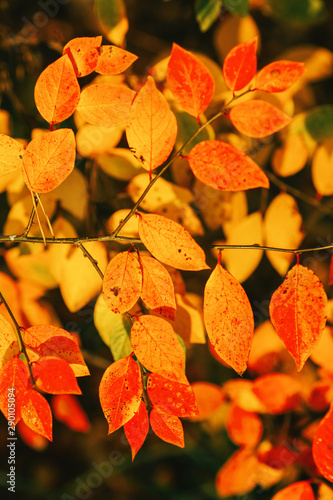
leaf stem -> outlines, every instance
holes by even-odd
[[[94,268],[95,268],[102,280],[104,279],[104,275],[100,268],[99,269],[98,263],[89,252],[83,245],[82,242],[78,241],[76,244],[78,248],[79,247],[82,251],[85,258],[86,256],[92,264]]]

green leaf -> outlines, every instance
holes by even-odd
[[[327,105],[322,105],[324,106],[319,106],[309,111],[306,116],[305,121],[305,125],[307,130],[314,140],[318,140],[331,138],[333,135],[333,106]]]
[[[248,14],[249,10],[249,1],[247,0],[224,0],[224,7],[232,14],[240,17],[244,17]]]
[[[268,0],[268,3],[273,15],[284,22],[305,24],[317,22],[323,20],[326,13],[325,5],[323,0]]]
[[[96,302],[94,312],[94,323],[102,339],[109,348],[115,361],[116,361],[129,355],[133,350],[131,344],[129,335],[132,326],[124,314],[117,314],[108,309],[101,293]]]
[[[199,27],[202,32],[206,32],[212,25],[216,21],[220,14],[222,9],[222,0],[196,0],[195,5],[195,13],[196,19],[199,25]]]
[[[97,17],[100,24],[107,38],[113,43],[118,44],[122,38],[118,39],[119,34],[113,34],[113,31],[120,26],[122,22],[126,17],[126,10],[125,5],[123,0],[95,0],[95,8]],[[128,28],[123,28],[126,32]]]
[[[172,110],[176,116],[178,128],[178,132],[176,140],[176,148],[177,150],[195,133],[198,128],[198,123],[195,117],[192,116],[187,113],[173,108]],[[215,138],[215,134],[213,128],[209,125],[204,129],[185,147],[183,151],[183,155],[188,155],[192,148],[197,144],[202,141]],[[202,124],[205,120],[203,115],[201,117]]]

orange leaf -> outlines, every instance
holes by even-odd
[[[214,384],[206,382],[196,382],[192,384],[192,388],[194,392],[197,405],[199,412],[197,416],[192,416],[191,419],[193,421],[199,421],[204,420],[208,418],[220,407],[224,400],[224,396],[220,387]]]
[[[22,167],[22,156],[24,152],[24,148],[22,144],[16,140],[4,134],[0,134],[0,176],[5,175],[10,173]]]
[[[102,127],[113,127],[125,124],[128,120],[133,99],[136,93],[124,85],[108,84],[92,84],[82,90],[79,102],[77,106],[77,110],[80,114],[82,118],[91,124]]]
[[[52,401],[52,406],[55,417],[69,427],[70,429],[81,432],[87,432],[90,427],[89,421],[86,414],[74,396],[70,394],[61,394],[53,396]]]
[[[28,427],[39,434],[52,441],[52,414],[51,409],[47,401],[42,394],[32,389],[28,389],[25,393],[22,399],[22,406],[21,408],[23,420]]]
[[[288,375],[280,373],[271,373],[258,377],[254,382],[252,388],[253,392],[266,407],[268,413],[277,414],[293,410],[298,404],[300,399],[301,385],[299,381]]]
[[[241,374],[246,370],[252,339],[254,328],[254,322],[252,310],[247,296],[241,285],[237,282],[233,276],[229,273],[218,263],[206,283],[204,297],[204,320],[209,338],[217,354],[234,369],[237,373]]]
[[[194,175],[203,183],[216,189],[231,191],[237,191],[261,187],[269,188],[269,181],[266,175],[252,159],[243,152],[230,144],[217,140],[207,140],[199,143],[192,149],[188,157],[189,164]]]
[[[117,361],[108,367],[102,378],[99,389],[99,395],[102,408],[109,425],[108,434],[118,429],[132,418],[139,408],[143,389],[139,366],[130,355]]]
[[[304,71],[305,67],[304,63],[292,61],[280,60],[281,61],[276,61],[267,65],[258,72],[256,84],[256,89],[268,92],[282,92],[290,88],[300,78]]]
[[[225,58],[223,65],[223,75],[228,88],[234,92],[242,89],[247,85],[248,85],[256,73],[257,69],[257,58],[256,53],[258,37],[256,37],[232,48]]]
[[[211,74],[207,68],[198,58],[175,43],[172,48],[171,56],[168,64],[167,75],[167,82],[169,88],[183,109],[189,114],[198,118],[200,114],[204,112],[210,103],[215,89],[215,83]]]
[[[24,341],[26,346],[30,347],[39,357],[51,356],[61,359],[69,364],[76,377],[89,375],[90,374],[78,345],[73,335],[62,329],[51,325],[36,325],[25,330]]]
[[[150,371],[159,371],[164,370],[176,376],[180,376],[184,375],[185,365],[185,355],[180,343],[171,325],[165,319],[155,316],[145,315],[138,318],[134,324],[131,331],[131,343],[135,354],[141,363]]]
[[[163,95],[157,89],[154,81],[152,77],[148,76],[146,83],[140,90],[135,99],[132,105],[129,120],[126,129],[126,135],[128,143],[134,155],[141,163],[143,168],[150,171],[161,165],[169,156],[174,146],[177,134],[177,121],[166,100]]]
[[[13,394],[15,398],[14,406],[15,410],[14,414],[15,416],[15,424],[21,419],[21,408],[22,398],[28,386],[29,378],[29,373],[27,367],[19,357],[14,357],[5,364],[0,371],[0,409],[8,420],[9,410],[8,404],[10,395]],[[9,391],[10,388],[14,388],[13,392]]]
[[[188,417],[197,416],[199,412],[196,403],[194,391],[185,376],[180,380],[171,380],[168,378],[168,374],[163,371],[159,373],[152,373],[148,376],[147,387],[148,395],[151,402],[156,410],[161,413],[165,413],[180,417]]]
[[[289,124],[292,119],[281,110],[269,103],[261,100],[252,99],[239,104],[231,109],[229,117],[235,128],[241,133],[250,137],[257,138],[262,138],[272,134],[280,130]]]
[[[243,495],[251,491],[255,486],[257,482],[259,463],[257,458],[253,451],[246,448],[245,449],[241,449],[232,455],[231,457],[220,469],[217,474],[216,481],[216,487],[218,495],[223,498],[235,495]]]
[[[149,427],[149,423],[148,414],[145,403],[141,400],[138,410],[130,420],[124,424],[124,429],[126,437],[131,447],[132,457],[133,461],[137,453],[143,444],[145,440],[148,433]]]
[[[139,58],[137,56],[123,49],[113,45],[102,45],[99,50],[99,55],[95,71],[103,75],[112,75],[121,73],[127,69],[130,65]]]
[[[184,270],[191,270],[196,271],[208,268],[205,259],[205,253],[190,235],[187,230],[177,223],[165,217],[154,214],[145,214],[139,216],[139,234],[143,243],[153,256],[165,264]]]
[[[175,319],[176,304],[175,299],[174,288],[172,280],[168,272],[163,265],[153,258],[148,256],[140,256],[140,261],[142,269],[142,288],[140,296],[147,306],[159,314],[171,320]]]
[[[8,361],[14,357],[14,356],[18,355],[20,351],[15,333],[10,323],[0,314],[0,368]]]
[[[70,40],[65,46],[63,50],[63,54],[67,54],[72,62],[77,77],[82,77],[88,75],[95,70],[99,56],[99,48],[102,42],[102,36],[98,36],[94,37],[80,37]]]
[[[138,260],[130,252],[121,252],[114,257],[109,263],[104,276],[103,283],[103,298],[108,308],[115,313],[123,313],[128,311],[136,302],[140,296],[142,285],[142,272]]]
[[[36,379],[36,385],[43,391],[52,394],[82,394],[82,393],[77,383],[75,375],[68,362],[62,359],[50,356],[47,356],[39,359],[34,365],[33,369],[33,373]]]
[[[40,75],[35,86],[34,94],[36,106],[39,112],[45,120],[51,124],[58,123],[70,117],[76,108],[80,98],[80,88],[76,78],[74,69],[68,55],[64,55],[48,66]]]
[[[20,435],[25,444],[36,450],[41,451],[47,447],[48,443],[45,438],[28,427],[22,419],[16,424],[16,429]]]
[[[308,481],[299,481],[288,486],[282,489],[275,494],[272,498],[272,500],[315,500],[314,493]]]
[[[226,429],[232,441],[239,446],[242,446],[250,448],[254,448],[259,442],[261,438],[263,430],[263,425],[261,419],[255,413],[247,411],[234,404],[232,404],[226,422]]]
[[[315,433],[313,440],[312,450],[314,461],[320,472],[327,480],[333,482],[333,449],[332,445],[333,425],[333,403],[325,416],[321,421]]]
[[[76,153],[74,132],[70,129],[60,129],[46,134],[42,134],[38,136],[29,143],[23,155],[23,172],[26,183],[30,191],[41,193],[46,193],[58,187],[70,174],[74,170],[75,157]]]
[[[179,447],[184,448],[184,434],[182,424],[179,418],[175,416],[162,413],[153,408],[150,414],[150,423],[153,430],[156,435],[166,442],[170,443]]]
[[[298,371],[301,370],[305,362],[310,355],[315,345],[319,339],[321,333],[325,326],[326,320],[327,297],[322,284],[317,276],[309,269],[297,264],[288,273],[284,281],[272,296],[269,309],[272,323],[279,336],[294,359]]]

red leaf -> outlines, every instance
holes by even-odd
[[[333,405],[332,403],[330,409],[320,423],[314,435],[312,449],[314,461],[320,472],[327,480],[333,482],[333,446],[332,442],[333,430]]]
[[[252,412],[247,411],[234,404],[232,404],[226,422],[226,429],[232,441],[239,446],[243,446],[253,448],[258,444],[262,436],[263,428],[262,422],[258,415]]]
[[[25,443],[32,448],[38,451],[43,451],[47,447],[48,443],[47,439],[34,431],[29,427],[25,423],[22,419],[16,424],[16,429]]]
[[[216,189],[231,191],[236,191],[250,189],[260,187],[269,187],[269,181],[266,175],[254,161],[246,154],[230,144],[217,140],[207,140],[199,143],[192,149],[188,157],[189,164],[194,175],[203,183]]]
[[[274,133],[280,130],[289,124],[292,120],[290,117],[273,105],[265,101],[253,99],[239,104],[232,108],[229,116],[235,128],[241,133],[250,137],[257,138],[265,137]]]
[[[153,256],[165,264],[184,270],[191,270],[196,271],[208,268],[205,259],[205,253],[190,235],[187,230],[177,223],[165,217],[154,214],[145,214],[139,216],[139,234],[143,243]]]
[[[301,481],[292,484],[282,489],[275,494],[272,498],[272,500],[315,500],[314,493],[308,481]]]
[[[183,376],[185,368],[185,355],[183,350],[170,323],[162,318],[154,316],[145,315],[138,318],[134,324],[131,331],[131,343],[135,354],[141,363],[150,371],[157,371],[164,370],[176,376]]]
[[[0,176],[5,175],[10,173],[22,167],[22,156],[24,152],[24,148],[22,144],[18,141],[4,134],[0,134]]]
[[[69,394],[61,394],[53,396],[52,401],[52,406],[55,417],[69,427],[70,429],[81,432],[87,432],[90,427],[89,421],[86,414],[80,405],[75,397]]]
[[[153,430],[155,434],[163,440],[174,445],[178,446],[182,448],[185,446],[184,441],[184,436],[182,424],[179,418],[175,416],[162,413],[159,412],[153,408],[150,414],[150,423]]]
[[[109,425],[109,429],[108,434],[118,429],[132,418],[138,410],[140,403],[143,389],[139,366],[130,355],[117,361],[108,367],[102,378],[99,389],[99,395],[102,408]]]
[[[243,89],[252,79],[256,73],[257,69],[257,60],[256,53],[258,37],[256,37],[251,40],[242,43],[232,48],[225,58],[223,65],[223,74],[227,87],[234,92]]]
[[[113,45],[102,45],[99,50],[99,55],[95,71],[101,74],[106,75],[112,75],[121,73],[127,69],[130,65],[138,59],[137,56],[123,49]]]
[[[137,453],[143,444],[145,440],[148,433],[149,427],[149,423],[148,414],[145,403],[141,400],[138,410],[130,420],[124,424],[124,429],[126,437],[131,447],[132,457],[133,461]]]
[[[148,377],[147,387],[149,399],[157,411],[161,413],[165,413],[180,417],[191,417],[199,414],[197,405],[196,404],[195,395],[191,386],[185,377],[180,380],[171,380],[168,377],[168,373],[163,372],[157,373],[151,373]]]
[[[124,85],[108,84],[101,84],[92,84],[82,90],[79,102],[77,106],[77,110],[85,121],[91,124],[102,127],[113,127],[125,124],[128,120],[133,99],[136,93]]]
[[[73,371],[70,366],[65,360],[49,356],[48,357],[40,358],[35,364],[33,368],[33,373],[36,379],[36,385],[43,391],[52,394],[81,394],[81,391],[78,385]]]
[[[211,74],[204,64],[195,56],[178,45],[174,43],[172,49],[171,56],[168,64],[167,75],[167,82],[169,88],[183,109],[189,114],[198,118],[206,109],[210,103],[215,90],[215,83]]]
[[[284,281],[272,296],[269,308],[272,322],[279,336],[294,359],[298,370],[300,371],[319,339],[321,333],[325,326],[326,320],[327,297],[322,284],[317,276],[309,269],[297,264],[288,273]]]
[[[300,382],[294,378],[288,375],[280,373],[270,373],[259,377],[253,382],[252,391],[266,407],[268,413],[276,414],[290,411],[296,408],[300,400],[301,386]]]
[[[28,386],[29,378],[29,373],[27,368],[23,361],[17,357],[14,357],[5,364],[0,371],[0,409],[8,420],[9,410],[8,403],[15,405],[10,407],[11,409],[10,414],[16,416],[14,421],[15,425],[21,418],[21,405],[23,396]],[[10,396],[15,398],[15,402],[9,401]],[[14,387],[14,391],[10,391],[8,390]]]
[[[140,296],[147,306],[159,314],[171,320],[175,319],[176,306],[174,288],[172,280],[168,272],[163,265],[153,258],[148,256],[140,256],[140,261],[142,269],[142,288]]]
[[[90,374],[78,345],[74,336],[63,329],[49,325],[36,325],[25,330],[24,340],[25,344],[29,347],[40,357],[50,356],[59,358],[68,362],[76,377],[89,375]]]
[[[245,292],[241,285],[237,282],[233,276],[229,273],[218,263],[206,283],[204,297],[204,320],[209,338],[217,354],[238,373],[241,374],[246,370],[252,339],[254,328],[254,322],[252,310],[249,301]]]
[[[41,193],[46,193],[58,187],[70,174],[74,170],[75,157],[76,153],[74,132],[70,129],[60,129],[46,134],[42,134],[38,136],[29,143],[23,156],[23,172],[26,183],[30,191]]]
[[[28,427],[39,434],[52,441],[52,414],[51,409],[46,399],[38,392],[32,389],[28,389],[25,393],[22,400],[22,406],[21,408],[23,420]]]
[[[256,89],[268,92],[282,92],[290,88],[302,75],[305,69],[304,63],[292,61],[280,60],[267,65],[258,72],[256,85]]]
[[[199,421],[204,420],[208,418],[220,407],[224,400],[224,396],[220,387],[214,384],[206,382],[196,382],[192,384],[192,388],[194,392],[197,405],[199,412],[197,416],[190,417],[194,421]]]
[[[76,108],[80,98],[80,88],[76,78],[74,69],[68,55],[64,55],[48,66],[40,75],[36,83],[34,94],[36,106],[39,112],[45,120],[51,124],[58,123],[70,117]]]
[[[177,122],[174,113],[171,111],[168,103],[162,94],[157,89],[154,81],[152,77],[148,76],[147,82],[140,90],[135,99],[131,108],[129,120],[126,129],[126,135],[128,143],[134,155],[140,162],[145,169],[150,171],[161,165],[169,156],[174,146],[177,134]]]
[[[109,263],[104,275],[103,284],[103,298],[108,308],[115,313],[123,313],[128,311],[136,302],[140,296],[142,285],[142,273],[140,265],[134,255],[128,252],[121,252],[114,257]]]
[[[73,64],[75,72],[77,77],[83,77],[95,70],[99,56],[99,48],[102,42],[102,36],[98,36],[94,37],[80,37],[70,40],[65,46],[63,50],[63,54],[67,54]]]
[[[216,481],[216,487],[218,495],[224,498],[235,495],[243,495],[251,491],[255,486],[257,482],[259,463],[257,458],[253,451],[246,448],[245,449],[241,449],[232,455],[229,459],[220,469],[217,474]]]

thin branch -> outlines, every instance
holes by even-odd
[[[36,202],[32,209],[29,219],[28,223],[23,233],[22,232],[22,236],[28,236],[28,234],[30,230],[33,223],[33,222],[36,212],[35,204],[37,208],[38,200],[35,200]]]
[[[210,248],[220,250],[226,249],[255,250],[264,250],[278,252],[288,253],[292,253],[296,255],[300,255],[304,253],[333,249],[333,244],[325,246],[301,249],[293,249],[274,247],[266,246],[257,244],[247,245],[239,245],[217,244],[218,245],[211,244],[213,245],[208,245]]]
[[[95,260],[89,252],[83,245],[80,241],[79,243],[78,241],[77,246],[78,247],[82,250],[84,257],[87,257],[92,264],[94,268],[95,268],[102,280],[104,279],[104,275],[100,268],[99,268],[97,260]]]
[[[15,326],[15,331],[20,350],[24,355],[27,361],[28,365],[29,372],[31,380],[33,386],[35,386],[35,380],[32,372],[31,363],[25,347],[21,332],[21,328],[17,322],[17,321],[13,313],[3,295],[0,290],[0,301],[3,303],[7,310]]]

